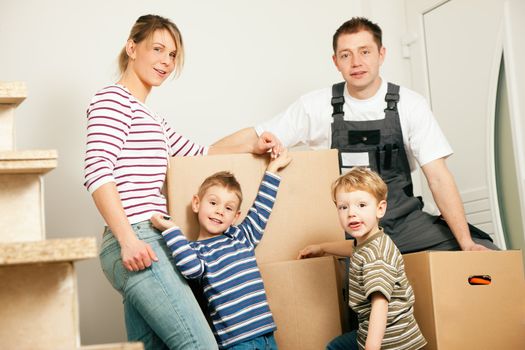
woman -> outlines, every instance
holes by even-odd
[[[118,82],[101,90],[94,96],[88,109],[87,143],[85,163],[85,185],[90,192],[98,209],[106,223],[100,255],[102,269],[113,287],[123,295],[126,326],[129,340],[144,342],[146,349],[215,349],[217,345],[203,315],[186,282],[173,266],[159,231],[152,227],[149,220],[153,212],[167,214],[166,201],[161,192],[165,179],[168,156],[194,156],[209,153],[244,152],[264,153],[273,146],[268,137],[259,139],[256,144],[240,144],[230,148],[206,147],[197,145],[171,129],[163,118],[154,113],[145,103],[152,87],[161,85],[172,72],[179,73],[183,63],[184,50],[181,35],[175,24],[168,19],[153,14],[140,17],[133,26],[126,44],[119,57],[120,78]]]

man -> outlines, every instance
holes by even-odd
[[[453,177],[446,165],[446,158],[452,154],[452,150],[437,123],[425,99],[411,90],[388,83],[382,79],[379,73],[386,51],[382,44],[382,33],[379,26],[365,18],[355,17],[341,25],[333,37],[333,61],[345,81],[329,88],[312,92],[303,96],[285,111],[274,118],[255,127],[241,130],[221,140],[216,144],[221,146],[242,143],[253,143],[259,135],[265,134],[269,147],[273,147],[273,152],[279,152],[279,140],[287,147],[307,145],[314,149],[338,148],[342,172],[354,166],[366,166],[379,173],[388,185],[388,210],[381,222],[382,227],[392,238],[402,253],[425,250],[475,250],[498,249],[487,234],[472,226],[467,224],[461,199]],[[412,194],[411,172],[416,160],[420,165],[442,217],[432,216],[422,211],[423,203]]]

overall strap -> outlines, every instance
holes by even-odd
[[[399,86],[395,84],[389,82],[388,84],[387,93],[385,96],[385,100],[387,103],[387,107],[385,110],[385,114],[389,111],[393,111],[393,112],[397,113],[397,102],[398,104],[400,98],[399,93]]]
[[[334,119],[338,118],[343,119],[344,115],[344,111],[343,108],[345,100],[344,99],[344,90],[345,82],[339,82],[341,83],[337,83],[332,86],[332,93],[331,104],[333,108],[333,111],[332,116]]]

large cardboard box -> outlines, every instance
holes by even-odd
[[[340,227],[336,211],[330,195],[331,184],[339,175],[337,150],[327,150],[325,151],[305,151],[291,152],[292,162],[279,173],[282,179],[275,204],[261,243],[256,249],[257,261],[261,263],[294,260],[299,252],[305,245],[327,241],[344,240],[344,232]],[[235,175],[242,187],[243,197],[241,222],[255,198],[270,156],[256,156],[249,154],[236,154],[199,157],[175,157],[171,159],[167,182],[169,212],[187,237],[196,238],[198,228],[196,216],[191,209],[191,199],[204,179],[216,172],[227,170]]]
[[[307,245],[327,241],[344,240],[344,233],[339,225],[336,211],[330,195],[331,183],[339,176],[337,150],[290,152],[293,160],[280,174],[282,179],[274,207],[262,240],[255,252],[265,285],[270,306],[277,325],[276,339],[280,350],[324,349],[327,342],[341,333],[344,323],[341,310],[346,310],[343,304],[340,265],[331,257],[302,260],[295,260],[300,249]],[[190,202],[203,180],[208,176],[218,171],[228,170],[235,174],[242,187],[244,197],[241,211],[244,217],[254,199],[268,162],[268,157],[247,154],[172,158],[168,172],[168,206],[170,214],[189,238],[195,238],[198,228],[195,214],[191,211]]]
[[[341,281],[338,277],[338,266],[336,260],[332,257],[324,257],[311,259],[261,264],[259,265],[264,281],[269,303],[278,329],[275,335],[279,350],[315,350],[324,349],[329,341],[342,333],[343,308],[341,304],[342,296],[342,290]]]
[[[490,251],[488,252],[418,252],[404,255],[405,269],[415,293],[415,317],[428,343],[426,349],[452,350],[477,349],[525,349],[525,285],[521,251]],[[491,280],[487,285],[469,285],[469,278],[474,276],[489,276]]]

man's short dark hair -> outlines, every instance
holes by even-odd
[[[333,36],[333,49],[335,54],[337,50],[337,41],[340,36],[344,34],[353,34],[362,31],[367,31],[371,33],[379,49],[381,49],[382,45],[382,30],[377,24],[372,22],[366,18],[362,17],[354,17],[347,21],[340,26],[336,31]]]

